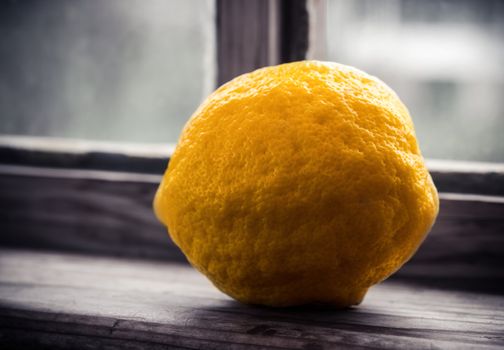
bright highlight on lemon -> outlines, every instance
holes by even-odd
[[[289,306],[313,303],[325,303],[340,307],[359,304],[369,287],[387,278],[411,258],[434,223],[438,210],[437,192],[423,160],[408,111],[394,92],[380,80],[352,67],[327,62],[304,61],[265,68],[240,76],[221,87],[207,98],[187,123],[156,195],[154,205],[157,216],[168,228],[170,235],[194,267],[208,277],[218,289],[241,302],[274,306]]]

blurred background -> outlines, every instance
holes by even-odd
[[[185,122],[203,99],[217,86],[216,3],[211,0],[85,0],[17,0],[1,0],[0,8],[0,134],[50,137],[146,144],[175,143]],[[308,58],[335,61],[357,67],[379,77],[394,89],[410,109],[424,155],[428,158],[493,162],[504,162],[504,0],[311,0],[307,6],[310,14]]]
[[[213,1],[202,0],[175,1],[171,0],[89,0],[52,0],[48,1],[26,0],[1,0],[0,5],[0,132],[6,134],[79,138],[97,140],[158,143],[175,142],[183,125],[204,96],[214,88],[214,68]]]
[[[423,155],[430,158],[504,162],[504,0],[328,0],[327,5],[327,59],[353,65],[379,77],[395,90],[409,109],[414,121]]]

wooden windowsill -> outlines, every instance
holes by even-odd
[[[291,349],[318,349],[350,347],[413,349],[420,348],[489,349],[504,346],[502,332],[504,325],[502,310],[504,296],[448,291],[390,280],[372,288],[361,305],[347,310],[334,310],[324,307],[311,307],[279,309],[242,305],[219,292],[201,275],[186,264],[132,260],[69,254],[0,249],[0,343],[28,348],[42,344],[50,348],[92,349],[96,348],[127,349],[204,348],[220,349],[224,348],[243,349],[268,348]]]

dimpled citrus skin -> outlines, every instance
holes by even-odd
[[[154,206],[157,216],[168,228],[172,238],[195,268],[207,276],[221,291],[242,302],[275,306],[288,306],[312,303],[328,303],[340,308],[360,303],[369,287],[391,275],[412,256],[433,224],[438,211],[438,196],[419,149],[408,111],[392,90],[379,80],[354,68],[334,63],[311,61],[303,61],[258,70],[238,77],[221,87],[206,99],[186,125],[155,198]]]

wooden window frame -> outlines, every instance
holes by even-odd
[[[217,18],[216,22],[217,38],[218,86],[241,74],[266,66],[305,59],[308,49],[309,14],[306,0],[217,0]]]
[[[152,147],[137,145],[133,147],[105,146],[101,143],[65,141],[41,138],[0,136],[0,220],[3,224],[0,245],[34,249],[50,249],[119,256],[129,256],[184,261],[183,257],[169,240],[164,229],[154,218],[151,205],[155,190],[169,159],[171,147]],[[408,278],[455,278],[477,277],[482,271],[486,277],[502,278],[503,264],[498,254],[502,254],[504,221],[504,164],[429,161],[428,166],[441,195],[441,213],[433,231],[414,259],[398,274]],[[273,0],[217,0],[217,29],[218,83],[223,83],[238,74],[271,64],[304,58],[308,48],[308,14],[305,1]]]

